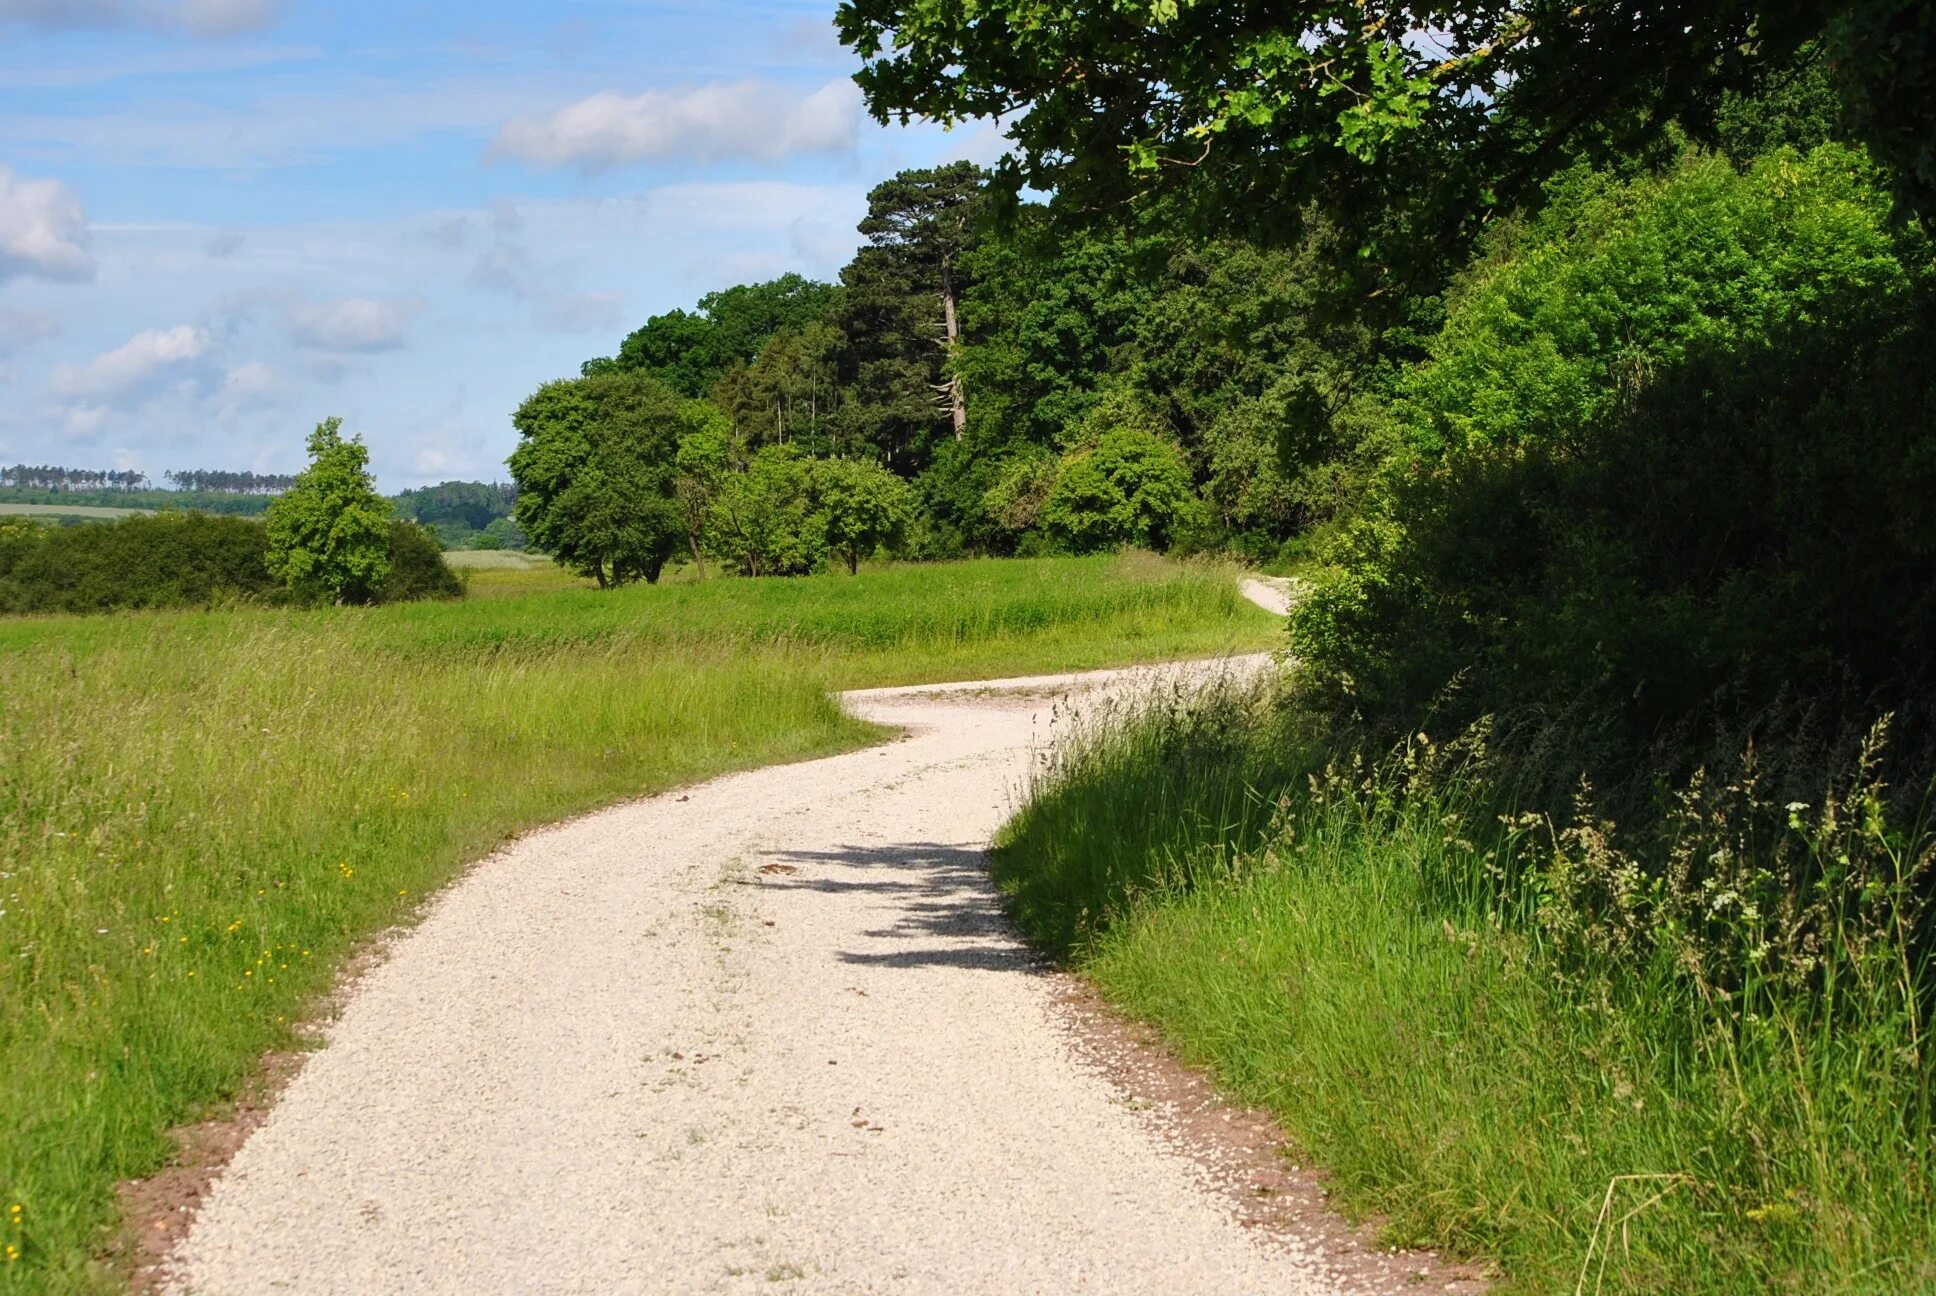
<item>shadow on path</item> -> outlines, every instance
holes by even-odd
[[[762,879],[765,886],[830,894],[861,894],[891,898],[898,913],[892,925],[865,931],[865,935],[900,947],[841,952],[839,958],[851,964],[892,968],[950,967],[992,971],[1042,973],[1048,966],[1021,941],[1005,918],[981,849],[927,842],[866,846],[845,846],[821,851],[772,851],[762,853],[769,862],[826,869],[826,873],[769,873]],[[909,942],[927,942],[911,949]]]

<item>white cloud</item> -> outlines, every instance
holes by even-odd
[[[63,365],[54,368],[49,384],[58,395],[93,402],[109,402],[140,396],[168,377],[206,356],[213,342],[207,330],[185,323],[166,330],[150,330],[139,333],[120,346],[99,355],[85,366]],[[76,409],[70,418],[83,413]]]
[[[593,170],[647,160],[683,158],[705,161],[734,158],[773,163],[804,154],[850,153],[857,147],[862,107],[860,91],[844,77],[804,96],[772,83],[751,80],[705,86],[683,92],[648,91],[633,97],[607,90],[544,116],[514,119],[502,126],[491,152],[545,166],[573,166]]]
[[[276,0],[0,0],[0,21],[53,29],[134,27],[186,31],[197,35],[218,36],[261,28],[275,16]]]
[[[207,255],[216,259],[225,259],[241,249],[246,240],[246,236],[241,230],[225,229],[214,234],[205,246]]]
[[[78,198],[59,180],[24,180],[8,167],[0,163],[0,282],[22,275],[55,280],[82,280],[92,278],[96,265],[89,251],[89,230],[86,215]]]
[[[56,336],[61,332],[61,321],[56,315],[42,311],[0,309],[0,357],[9,356],[25,349],[44,339]]]
[[[385,299],[361,297],[344,299],[316,306],[304,305],[292,308],[287,315],[286,331],[290,341],[299,346],[323,351],[367,353],[400,349],[405,343],[404,330],[409,321],[424,308],[423,300],[412,298]]]

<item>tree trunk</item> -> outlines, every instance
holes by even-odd
[[[701,580],[707,579],[707,573],[701,550],[698,530],[689,531],[689,542],[694,562]]]
[[[959,338],[959,328],[956,299],[950,268],[943,262],[942,301],[947,344],[947,352],[950,362],[954,359]],[[958,442],[964,434],[966,421],[965,400],[960,376],[956,374],[949,377],[948,394],[954,437]]]
[[[850,548],[846,554],[850,575],[857,575],[858,567],[859,552],[857,548]]]

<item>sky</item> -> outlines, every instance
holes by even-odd
[[[298,470],[308,429],[332,414],[365,440],[386,491],[448,479],[504,479],[513,408],[543,381],[570,375],[646,319],[718,288],[792,271],[831,279],[853,251],[868,188],[898,169],[965,157],[992,162],[1001,143],[988,128],[880,127],[867,118],[830,23],[835,0],[447,0],[0,0],[0,462],[144,470],[160,485],[165,469]]]

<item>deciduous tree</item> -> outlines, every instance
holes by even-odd
[[[332,417],[319,424],[307,440],[310,464],[266,511],[268,571],[299,600],[312,602],[367,603],[377,598],[389,574],[391,506],[377,493],[368,466],[368,451],[359,437],[343,438],[340,419]]]

